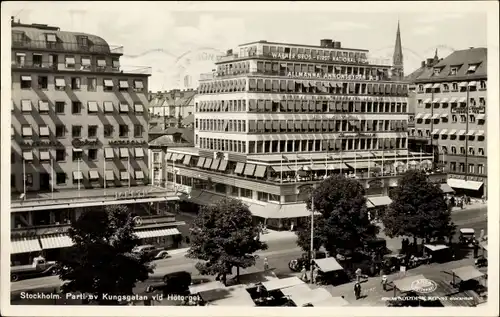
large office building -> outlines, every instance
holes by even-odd
[[[64,233],[71,222],[77,219],[83,209],[115,204],[127,204],[133,213],[139,217],[137,223],[142,230],[138,235],[142,238],[154,238],[176,233],[176,229],[161,229],[174,223],[172,215],[158,211],[166,209],[157,204],[179,198],[161,189],[149,186],[148,135],[146,130],[148,119],[148,77],[151,72],[149,67],[127,67],[119,64],[124,47],[114,47],[98,36],[83,33],[62,31],[58,28],[39,24],[24,24],[12,21],[12,86],[11,205],[12,251],[22,263],[33,251],[52,250],[71,245],[71,240]],[[157,230],[146,230],[152,223]]]
[[[431,59],[410,77],[415,89],[415,107],[414,111],[415,125],[409,131],[409,136],[413,142],[412,146],[434,154],[435,162],[444,165],[448,175],[448,184],[458,192],[473,196],[480,197],[487,194],[487,147],[486,134],[487,74],[487,48],[470,48],[463,50],[456,51],[440,61],[437,57]]]
[[[236,53],[231,49],[216,65],[216,72],[202,75],[195,100],[195,147],[167,149],[168,182],[173,182],[185,192],[188,200],[202,204],[212,203],[225,196],[237,197],[248,204],[252,213],[258,218],[267,220],[268,226],[286,228],[292,223],[298,224],[309,215],[300,192],[301,187],[319,182],[329,175],[337,173],[356,178],[365,186],[370,208],[387,205],[390,201],[388,194],[389,187],[397,185],[400,174],[408,168],[431,167],[431,157],[407,151],[408,85],[391,77],[391,65],[371,65],[367,59],[368,50],[343,48],[340,42],[322,39],[320,45],[308,45],[277,43],[262,41],[240,45]],[[445,176],[434,173],[431,178],[441,182]]]

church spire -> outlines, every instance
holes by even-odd
[[[396,39],[394,50],[393,59],[393,76],[400,78],[404,77],[403,56],[400,31],[400,24],[398,19],[398,24],[397,28]]]

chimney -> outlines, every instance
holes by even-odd
[[[422,61],[421,64],[421,68],[425,68],[426,64],[426,61]]]
[[[333,42],[333,48],[338,49],[342,48],[341,47],[341,42]]]
[[[227,55],[230,56],[233,54],[233,50],[232,49],[228,49],[230,50],[227,50]]]
[[[431,67],[433,63],[433,59],[432,58],[428,58],[427,61],[427,66],[430,67]]]
[[[320,41],[320,45],[321,47],[325,47],[327,48],[332,47],[332,40],[330,39],[323,39],[321,40]]]

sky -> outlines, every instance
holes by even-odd
[[[293,3],[288,2],[272,3],[201,3],[188,1],[184,3],[120,2],[119,6],[111,3],[73,2],[17,3],[11,14],[24,23],[38,23],[59,26],[61,30],[83,32],[97,35],[103,38],[111,45],[123,45],[125,51],[120,63],[126,67],[137,66],[152,66],[152,75],[149,81],[149,89],[153,92],[174,89],[196,88],[200,73],[210,73],[218,56],[230,49],[234,49],[240,44],[261,40],[277,42],[318,45],[321,39],[331,39],[342,42],[342,47],[368,49],[370,59],[384,64],[392,62],[398,20],[400,21],[405,73],[408,74],[419,67],[422,60],[433,57],[437,48],[439,57],[445,57],[455,50],[487,46],[487,16],[480,4],[467,8],[452,2],[446,3],[423,2],[403,5],[396,3],[367,3],[353,2],[348,4],[315,2]],[[184,79],[189,75],[193,80],[187,86]]]

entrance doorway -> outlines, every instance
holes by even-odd
[[[44,191],[47,190],[47,192],[50,188],[50,175],[47,173],[41,173],[40,176],[40,190]]]

